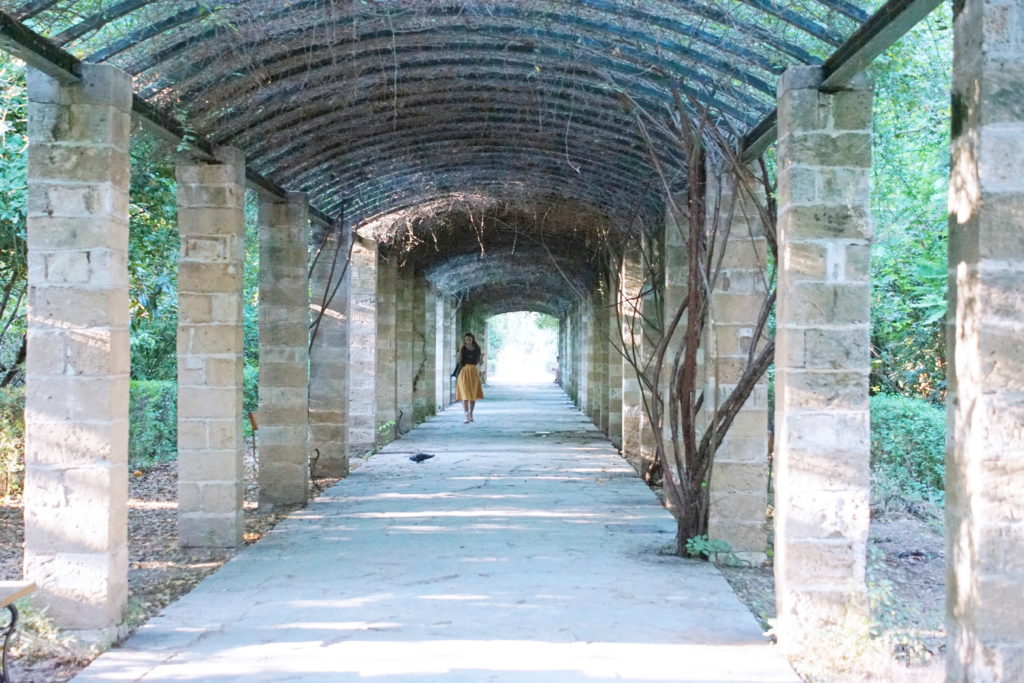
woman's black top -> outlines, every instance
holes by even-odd
[[[481,352],[480,347],[468,348],[464,346],[461,349],[461,361],[463,365],[479,365]]]

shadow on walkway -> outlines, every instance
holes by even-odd
[[[753,619],[711,564],[671,557],[674,521],[624,460],[556,386],[489,386],[472,424],[464,424],[461,406],[453,406],[364,462],[352,475],[294,514],[153,620],[122,646],[100,657],[75,681],[349,681],[371,679],[387,683],[433,681],[797,681],[789,666],[766,642]],[[436,456],[417,465],[408,458],[419,451]]]

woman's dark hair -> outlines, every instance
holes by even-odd
[[[463,343],[465,339],[465,337],[470,337],[474,346],[478,346],[477,340],[476,340],[475,336],[471,333],[466,332],[463,336]]]

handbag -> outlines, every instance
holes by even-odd
[[[457,379],[463,365],[460,361],[455,366],[454,370],[451,376],[452,378],[456,378]]]

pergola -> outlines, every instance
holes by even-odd
[[[667,303],[684,297],[685,244],[673,239],[672,197],[693,191],[677,132],[698,122],[748,163],[778,139],[778,330],[776,340],[776,562],[781,638],[793,640],[865,610],[864,557],[867,529],[871,90],[861,71],[939,2],[935,0],[891,0],[883,5],[842,0],[438,0],[225,0],[216,5],[178,0],[16,0],[1,5],[0,44],[30,64],[29,303],[25,573],[40,583],[56,617],[72,627],[104,627],[118,622],[125,599],[125,500],[128,363],[126,248],[129,137],[133,120],[184,149],[179,162],[179,459],[181,539],[186,545],[236,545],[240,538],[241,277],[245,187],[259,190],[261,245],[261,500],[269,505],[305,501],[309,452],[318,451],[317,468],[343,476],[350,455],[369,450],[447,402],[444,386],[457,329],[504,310],[537,310],[561,318],[561,374],[566,390],[625,453],[646,457],[640,387],[609,340],[622,306],[653,286]],[[1024,8],[1011,0],[966,0],[957,4],[951,208],[951,428],[949,468],[951,678],[1024,678],[1024,625],[1020,613],[1023,489],[1024,357],[1012,340],[1024,330],[1024,304],[1017,293],[1024,266],[1021,81]],[[717,455],[712,529],[750,559],[765,554],[766,402],[761,383]],[[713,333],[704,361],[714,391],[735,381],[726,371],[745,355],[765,257],[765,226],[737,200],[747,240],[729,240]],[[721,158],[708,160],[709,183],[737,195]],[[636,256],[638,245],[655,242],[663,266],[658,273]]]

